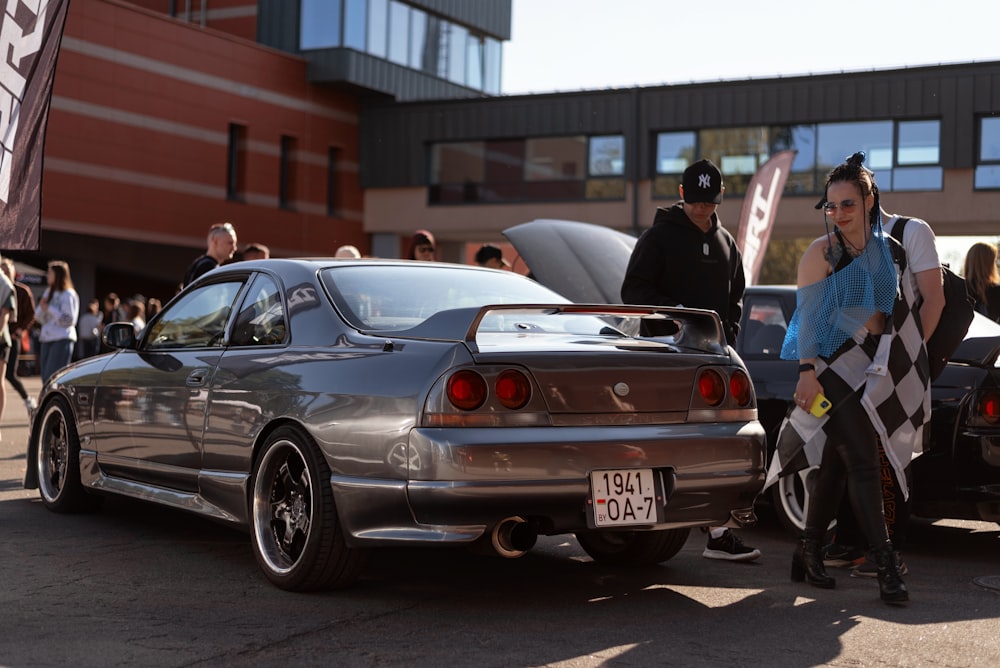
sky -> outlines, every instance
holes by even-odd
[[[509,94],[582,90],[841,72],[850,72],[947,63],[1000,60],[1000,3],[995,0],[866,0],[828,0],[824,2],[791,0],[562,0],[512,0],[512,38],[503,45],[502,93]]]

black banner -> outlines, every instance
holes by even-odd
[[[21,0],[17,2],[5,2],[5,8],[0,17],[0,52],[4,57],[0,64],[0,207],[0,248],[12,250],[39,250],[44,142],[56,66],[69,0]]]

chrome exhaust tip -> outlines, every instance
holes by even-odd
[[[535,545],[537,538],[537,533],[532,525],[523,518],[518,516],[512,516],[498,522],[491,531],[491,544],[496,553],[503,557],[512,559],[521,557]]]

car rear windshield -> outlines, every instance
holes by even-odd
[[[450,267],[433,264],[415,264],[373,265],[352,265],[325,269],[321,277],[340,311],[350,324],[358,329],[387,332],[413,329],[437,313],[448,310],[507,304],[565,304],[569,301],[532,280],[512,272],[480,270],[459,265]]]

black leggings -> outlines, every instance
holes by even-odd
[[[910,516],[910,499],[905,499],[895,469],[885,455],[883,445],[879,442],[879,451],[881,466],[880,478],[882,490],[883,508],[889,537],[895,550],[901,550],[906,542]],[[864,546],[865,540],[861,533],[849,502],[844,498],[841,503],[837,515],[837,522],[835,534],[837,543],[846,546]],[[908,488],[912,491],[911,470],[909,466],[905,470],[905,477]]]
[[[21,351],[21,341],[20,337],[12,335],[12,344],[8,358],[8,364],[6,372],[6,379],[20,396],[24,401],[28,396],[27,391],[17,375],[17,371],[19,355]]]
[[[867,414],[855,395],[832,410],[830,419],[824,427],[827,439],[806,519],[806,537],[822,540],[830,523],[836,516],[845,489],[860,531],[870,548],[882,546],[889,540],[883,511],[880,466],[876,433]]]

